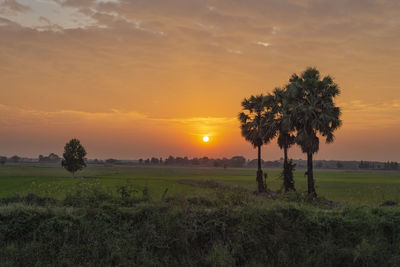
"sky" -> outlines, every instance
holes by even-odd
[[[342,91],[335,103],[342,108],[343,126],[337,131],[334,144],[322,145],[315,159],[400,161],[400,1],[396,0],[198,0],[0,0],[0,155],[35,157],[53,152],[62,154],[64,144],[71,138],[77,137],[87,149],[89,158],[111,158],[130,159],[173,156],[208,157],[229,157],[240,155],[255,159],[256,151],[241,137],[237,115],[241,110],[241,100],[249,95],[272,92],[275,87],[284,86],[293,73],[301,73],[308,66],[317,67],[323,75],[331,75]],[[283,155],[274,141],[262,148],[264,160],[277,160]],[[289,156],[296,159],[305,157],[297,147],[289,150]],[[204,135],[210,136],[210,143],[201,142]]]

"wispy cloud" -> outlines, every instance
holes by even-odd
[[[18,126],[21,121],[30,121],[33,123],[37,123],[41,121],[52,122],[57,124],[65,122],[69,124],[72,123],[80,123],[82,120],[87,121],[99,122],[103,121],[109,123],[109,122],[120,123],[126,122],[133,123],[136,121],[159,122],[167,122],[179,124],[194,124],[213,125],[213,126],[225,124],[236,123],[237,119],[234,117],[157,117],[151,116],[135,111],[123,111],[116,109],[112,109],[108,112],[92,112],[76,110],[40,111],[42,110],[29,109],[16,107],[0,104],[0,112],[2,119],[0,124],[9,121],[8,125],[14,125]]]
[[[264,47],[269,47],[270,45],[271,44],[267,42],[257,41],[256,44]]]
[[[236,50],[227,48],[229,49],[226,50],[230,53],[236,54],[239,55],[243,54],[241,50]]]
[[[15,15],[18,13],[22,13],[26,12],[31,11],[31,8],[28,6],[21,4],[16,0],[4,0],[0,1],[0,16],[1,14],[6,15]]]
[[[275,35],[279,33],[281,29],[279,29],[281,28],[277,26],[273,26],[271,32],[274,36]]]
[[[373,115],[374,112],[393,112],[400,111],[400,100],[393,100],[385,102],[372,103],[368,103],[364,101],[360,100],[351,100],[353,101],[345,102],[341,103],[341,107],[342,105],[344,111],[349,112],[371,112],[370,115]],[[389,114],[391,113],[386,113]]]
[[[343,122],[346,127],[361,129],[359,128],[372,130],[381,127],[393,127],[398,128],[400,125],[400,119],[399,115],[400,111],[400,100],[394,100],[386,102],[372,103],[367,103],[361,100],[352,100],[354,101],[345,102],[338,104],[342,108],[343,116]]]
[[[216,7],[212,6],[207,6],[208,10],[211,11],[215,11],[216,9]]]

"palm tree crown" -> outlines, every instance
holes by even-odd
[[[319,134],[326,138],[327,143],[333,142],[334,138],[333,132],[341,126],[342,122],[339,117],[341,113],[340,108],[335,106],[333,99],[341,93],[338,87],[330,76],[325,76],[321,81],[319,71],[314,68],[308,68],[301,76],[293,75],[287,88],[289,98],[292,102],[289,107],[292,108],[291,119],[295,124],[296,129],[298,133],[296,140],[302,148],[303,152],[309,152],[314,153],[319,150],[319,140],[316,134]]]
[[[265,96],[261,94],[256,96],[252,96],[243,100],[242,105],[244,112],[239,112],[239,119],[241,123],[241,132],[243,137],[252,144],[255,148],[264,144],[268,143],[276,134],[276,130],[270,127],[274,124],[274,113],[272,112],[273,104],[273,97],[270,95]]]

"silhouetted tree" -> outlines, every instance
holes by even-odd
[[[165,161],[165,164],[168,165],[174,165],[175,163],[175,158],[173,156],[169,156]]]
[[[39,155],[38,160],[39,158],[39,162],[49,162],[56,163],[60,161],[62,159],[59,156],[53,153],[50,153],[48,157],[47,155],[46,157],[42,155]]]
[[[110,159],[106,159],[105,162],[105,163],[109,165],[115,164],[119,161],[117,159],[109,158]]]
[[[0,156],[0,165],[4,165],[7,161],[7,157],[3,156]]]
[[[258,164],[256,180],[258,185],[258,192],[262,192],[266,191],[266,186],[263,181],[263,172],[261,168],[261,146],[269,142],[276,135],[276,129],[270,126],[273,124],[274,116],[272,111],[273,105],[273,97],[269,96],[260,95],[252,96],[243,100],[241,104],[244,112],[240,112],[238,117],[241,124],[241,132],[243,137],[253,145],[253,147],[258,149]]]
[[[246,159],[242,156],[235,156],[233,157],[229,160],[232,167],[236,167],[240,168],[244,166],[246,162]],[[223,164],[226,165],[227,165],[227,163]]]
[[[288,162],[288,150],[295,142],[294,129],[294,125],[291,119],[290,99],[287,95],[287,91],[283,89],[277,88],[273,92],[274,100],[275,126],[279,132],[277,142],[280,148],[283,149],[284,154],[283,173],[284,184],[284,188],[286,192],[291,191],[289,190],[295,191],[294,181],[293,177],[293,173],[295,165],[292,161]]]
[[[290,108],[292,109],[291,118],[297,131],[296,142],[301,146],[303,153],[307,153],[308,194],[313,197],[317,196],[315,189],[313,173],[313,154],[319,150],[319,139],[317,133],[326,138],[326,143],[330,143],[334,141],[334,131],[341,126],[340,113],[340,108],[335,106],[333,99],[340,93],[338,86],[329,75],[321,79],[319,71],[315,68],[308,68],[299,76],[294,73],[290,79],[290,84],[287,86],[288,96],[291,100]]]
[[[195,165],[199,165],[200,163],[199,159],[197,158],[193,158],[192,160],[192,164]]]
[[[75,177],[75,172],[82,170],[85,166],[86,168],[86,163],[84,159],[87,153],[83,146],[81,144],[79,140],[74,138],[75,139],[71,139],[68,143],[67,142],[64,148],[63,159],[61,163],[62,167],[63,167],[72,174],[72,177]]]
[[[159,164],[159,159],[154,157],[152,157],[151,160],[151,164]]]
[[[8,157],[8,162],[15,163],[16,163],[20,162],[21,158],[19,156],[15,155],[13,156],[9,158]]]

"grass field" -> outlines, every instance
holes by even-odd
[[[118,186],[129,184],[140,190],[147,186],[153,199],[158,199],[167,188],[168,196],[185,195],[204,195],[210,193],[213,189],[187,184],[184,180],[212,180],[231,185],[235,185],[255,190],[255,169],[192,168],[109,166],[89,166],[78,174],[79,178],[74,179],[63,169],[57,165],[22,164],[0,166],[0,197],[7,197],[19,194],[25,194],[30,192],[40,195],[61,199],[68,193],[84,183],[98,183],[107,190],[115,191]],[[378,205],[387,200],[400,201],[400,171],[379,171],[315,170],[315,176],[318,194],[330,200],[357,205]],[[279,176],[281,170],[277,169],[265,170],[268,174],[267,182],[269,189],[276,190],[281,187],[282,182]],[[303,170],[296,170],[295,175],[296,187],[298,191],[306,191],[306,178]]]
[[[0,167],[0,266],[217,266],[400,266],[399,250],[400,246],[400,209],[396,206],[377,207],[386,200],[400,201],[400,172],[373,171],[316,170],[317,192],[325,198],[309,199],[303,194],[277,194],[274,200],[263,195],[252,194],[256,187],[255,169],[190,168],[108,166],[89,166],[74,179],[59,165],[6,165]],[[268,186],[273,190],[278,190],[283,182],[279,177],[280,169],[268,170]],[[304,170],[298,170],[295,174],[297,191],[305,192],[306,184]]]

